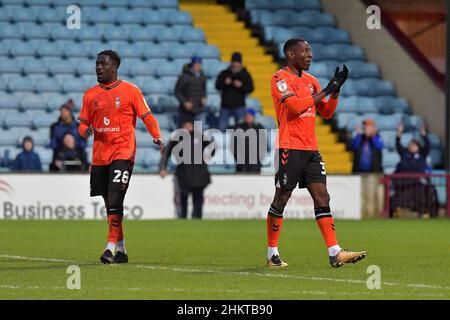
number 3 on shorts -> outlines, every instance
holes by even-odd
[[[321,174],[326,175],[325,163],[324,162],[320,162],[320,164],[322,168]]]
[[[114,177],[113,181],[114,183],[118,183],[122,182],[123,184],[127,184],[129,180],[129,172],[127,171],[123,171],[123,173],[119,170],[114,170],[115,177]]]

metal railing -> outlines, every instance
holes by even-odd
[[[395,217],[396,210],[403,209],[407,209],[418,214],[418,216],[427,215],[433,217],[441,216],[443,211],[447,217],[450,217],[450,174],[405,173],[395,173],[386,175],[382,178],[382,182],[385,188],[384,193],[384,209],[381,215],[386,218]]]

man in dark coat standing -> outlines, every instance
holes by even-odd
[[[202,70],[202,58],[195,56],[191,58],[191,63],[185,66],[182,73],[178,79],[175,88],[175,95],[180,104],[179,119],[179,123],[181,124],[187,121],[192,122],[196,120],[201,120],[201,114],[204,110],[207,104],[206,91],[206,78]]]
[[[232,152],[236,161],[236,171],[243,173],[260,173],[261,171],[262,162],[267,154],[267,136],[267,132],[262,125],[255,121],[256,113],[254,109],[248,108],[244,117],[244,121],[234,126],[235,134],[233,137],[234,140]],[[249,135],[245,139],[244,143],[239,146],[236,135],[238,134],[240,128],[245,135]],[[239,162],[239,158],[243,158],[244,161]],[[261,141],[263,144],[263,149],[261,149]],[[255,139],[249,138],[254,137]]]
[[[175,174],[179,192],[180,200],[180,207],[179,218],[187,218],[188,197],[192,193],[193,203],[193,209],[192,218],[197,219],[202,219],[204,196],[204,189],[211,183],[210,174],[207,165],[204,160],[203,156],[204,150],[211,142],[203,140],[202,133],[199,138],[194,133],[194,126],[192,122],[186,121],[182,125],[182,129],[186,130],[189,134],[187,143],[183,141],[184,137],[179,141],[171,140],[166,150],[161,159],[160,166],[160,176],[164,178],[167,174],[167,166],[168,160],[171,155],[174,148],[180,143],[185,143],[182,150],[179,154],[181,159],[177,159],[179,162],[176,168]],[[200,147],[202,156],[200,163],[195,163],[195,153]],[[190,148],[190,159],[185,159],[184,148]],[[184,160],[182,162],[178,160]]]
[[[219,130],[224,131],[228,126],[230,116],[234,118],[236,124],[242,121],[244,117],[246,104],[245,100],[247,95],[251,93],[254,89],[252,77],[242,63],[242,56],[238,51],[232,54],[230,66],[220,73],[216,81],[216,86],[217,90],[221,91],[221,97],[222,99],[219,120]]]

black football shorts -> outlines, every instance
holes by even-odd
[[[275,175],[275,185],[277,188],[293,190],[298,184],[299,188],[304,188],[311,183],[322,183],[326,184],[326,175],[325,164],[319,151],[287,149],[278,149],[278,169]]]
[[[119,193],[124,199],[126,191],[127,191],[133,168],[134,162],[130,160],[113,160],[110,165],[95,166],[93,165],[91,169],[90,182],[90,193],[91,197],[96,196],[106,196],[112,193]]]

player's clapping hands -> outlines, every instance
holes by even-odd
[[[342,71],[340,71],[339,65],[336,69],[333,77],[327,85],[323,90],[326,94],[327,95],[331,94],[332,93],[339,93],[342,86],[344,84],[348,77],[348,69],[344,63]]]

